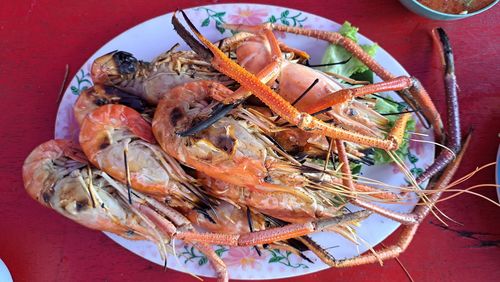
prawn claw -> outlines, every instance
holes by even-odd
[[[174,28],[179,35],[192,49],[194,51],[203,59],[207,61],[211,61],[213,59],[213,55],[208,48],[207,48],[194,37],[191,34],[185,27],[181,24],[176,16],[177,12],[182,13],[183,17],[187,23],[194,32],[199,34],[199,32],[194,25],[189,19],[183,10],[178,10],[173,13],[172,19],[172,24]]]
[[[130,53],[123,51],[118,51],[113,54],[113,58],[115,62],[119,67],[119,69],[120,73],[125,74],[130,74],[136,72],[138,60]]]

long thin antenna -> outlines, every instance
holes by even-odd
[[[69,65],[67,64],[66,63],[64,76],[63,78],[58,95],[56,102],[58,105],[61,101],[64,93],[64,88],[65,88],[67,80],[69,73]]]
[[[129,205],[130,204],[132,204],[131,191],[130,171],[129,169],[127,153],[128,153],[128,142],[125,142],[124,153],[124,161],[125,167],[126,181],[128,196]]]
[[[306,94],[310,92],[315,85],[319,82],[319,79],[317,77],[306,90],[297,98],[290,104],[293,106],[295,106],[300,100],[304,98]],[[275,120],[274,122],[276,122],[280,120],[280,116],[278,116]]]

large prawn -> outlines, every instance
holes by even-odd
[[[166,89],[169,89],[181,84],[198,80],[213,80],[228,85],[234,84],[234,81],[216,70],[195,52],[191,50],[183,51],[177,51],[178,45],[177,43],[169,50],[161,54],[150,62],[141,61],[128,52],[122,51],[114,51],[99,57],[92,64],[90,73],[94,84],[102,84],[115,87],[142,98],[147,102],[151,104],[156,105],[161,98]],[[236,49],[239,44],[249,37],[254,37],[249,33],[241,32],[230,37],[221,40],[214,43],[220,48],[229,55],[233,56]],[[288,60],[303,60],[309,58],[308,54],[302,51],[290,47],[280,42],[279,46],[284,53],[284,57]],[[260,58],[260,53],[255,55]]]
[[[44,205],[53,209],[62,215],[92,229],[111,232],[128,239],[137,240],[150,240],[160,246],[160,249],[164,249],[163,245],[165,238],[159,233],[152,231],[148,221],[143,219],[134,212],[134,208],[129,205],[102,174],[102,172],[92,167],[78,145],[66,140],[50,140],[40,145],[34,149],[24,162],[23,171],[23,177],[26,190],[31,197]]]
[[[203,212],[212,204],[197,185],[195,179],[185,173],[176,160],[163,152],[156,142],[152,134],[150,124],[137,112],[123,105],[109,104],[96,109],[85,118],[82,124],[80,134],[80,144],[91,163],[121,182],[126,184],[138,191],[152,195],[169,202],[171,206],[188,209],[194,207]]]
[[[175,51],[177,45],[170,50],[160,55],[150,63],[138,60],[132,54],[122,51],[116,51],[102,56],[96,59],[91,68],[91,75],[92,79],[95,84],[104,84],[117,87],[123,90],[138,96],[151,104],[157,104],[163,93],[163,89],[168,89],[184,83],[200,79],[211,79],[231,83],[231,80],[213,69],[210,65],[199,59],[195,52],[189,51]]]

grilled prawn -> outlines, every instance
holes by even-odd
[[[152,62],[147,62],[139,60],[129,53],[124,51],[115,51],[104,55],[96,59],[93,63],[91,69],[91,78],[95,84],[103,84],[116,87],[127,92],[140,97],[151,104],[156,105],[166,90],[181,84],[198,80],[210,80],[217,81],[225,85],[234,84],[234,81],[216,70],[195,52],[191,50],[183,51],[178,51],[178,43],[169,50],[159,55]],[[250,33],[241,32],[229,37],[215,43],[223,51],[232,56],[240,43],[245,41],[246,38],[253,37]],[[310,57],[305,52],[290,47],[280,42],[280,47],[284,54],[285,59],[289,60],[294,59],[298,59],[302,60]],[[255,55],[260,58],[260,53]]]
[[[132,109],[122,105],[109,104],[98,108],[85,118],[80,130],[80,145],[91,163],[121,182],[129,185],[136,190],[159,198],[168,201],[171,206],[184,208],[197,207],[201,210],[208,208],[210,202],[200,190],[193,178],[185,173],[176,160],[163,152],[156,142],[152,134],[150,124],[138,113]]]
[[[25,187],[29,195],[43,205],[53,209],[62,215],[92,229],[111,232],[126,238],[136,240],[147,239],[160,244],[157,234],[152,233],[146,222],[136,215],[128,204],[120,196],[110,183],[102,176],[102,172],[90,166],[78,145],[66,140],[51,140],[40,145],[32,151],[25,161],[23,168],[23,178]]]

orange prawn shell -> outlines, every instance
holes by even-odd
[[[84,152],[92,164],[100,168],[122,183],[126,182],[124,169],[119,169],[116,167],[101,167],[98,158],[99,153],[110,144],[109,135],[118,130],[124,130],[129,131],[135,136],[151,144],[157,143],[151,131],[151,125],[136,111],[123,105],[109,104],[98,108],[85,118],[81,128],[79,139]],[[139,174],[131,172],[131,183],[134,188],[144,192],[159,195],[166,195],[169,188],[167,183],[157,183],[153,184],[142,180]],[[133,161],[129,161],[129,165],[133,165]]]
[[[109,104],[98,108],[95,110],[85,118],[82,124],[79,138],[80,144],[86,155],[93,164],[97,166],[96,159],[96,154],[110,141],[107,134],[108,130],[122,129],[126,129],[130,131],[136,136],[145,141],[154,144],[156,141],[151,130],[151,126],[139,113],[132,109],[122,105]]]
[[[43,200],[43,191],[55,183],[56,179],[51,175],[47,174],[44,170],[40,169],[44,161],[54,160],[64,156],[69,157],[80,162],[87,163],[85,157],[78,153],[79,149],[79,146],[68,140],[50,140],[36,147],[29,155],[26,159],[23,165],[23,180],[26,190],[31,197],[44,205],[48,206],[47,202]]]
[[[284,60],[280,65],[281,70],[277,78],[280,83],[279,88],[280,95],[286,100],[290,102],[294,101],[317,79],[319,79],[318,83],[295,105],[298,110],[308,112],[315,103],[332,93],[343,88],[340,84],[328,77],[324,74],[309,67],[299,64]],[[272,63],[274,59],[269,41],[263,35],[254,35],[243,42],[237,47],[236,52],[238,64],[251,73],[255,75]]]
[[[250,72],[256,74],[272,62],[273,58],[272,59],[271,47],[269,43],[264,36],[260,35],[255,35],[248,38],[237,46],[236,53],[238,64],[240,65]]]
[[[328,213],[323,213],[322,207],[311,208],[311,203],[306,202],[290,193],[277,191],[273,192],[271,187],[268,191],[257,189],[249,189],[245,187],[239,187],[208,176],[207,174],[198,172],[197,176],[206,188],[208,193],[225,200],[229,202],[233,202],[238,205],[243,206],[252,207],[252,209],[288,222],[299,223],[310,221],[311,219],[328,216]]]

